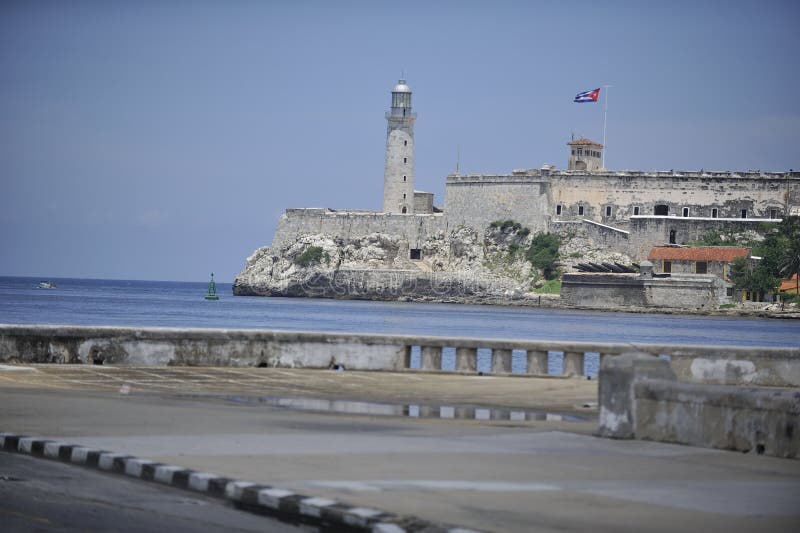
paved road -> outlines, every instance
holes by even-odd
[[[491,531],[672,531],[678,530],[783,531],[795,529],[800,521],[800,461],[648,442],[603,440],[590,436],[594,422],[506,418],[500,419],[417,418],[304,412],[257,404],[226,401],[220,397],[270,390],[270,394],[312,397],[316,388],[323,399],[388,399],[390,389],[403,401],[415,398],[461,405],[500,405],[521,409],[536,406],[575,406],[588,398],[592,381],[521,378],[477,378],[413,374],[408,379],[385,374],[296,371],[273,374],[273,369],[258,369],[265,384],[248,386],[232,378],[229,369],[195,369],[208,383],[189,377],[191,368],[171,388],[163,378],[175,369],[147,368],[159,390],[148,389],[146,381],[116,380],[113,386],[88,374],[120,379],[122,370],[83,368],[66,383],[63,377],[77,366],[0,372],[0,430],[24,433],[121,452],[159,461],[285,488],[310,495]],[[128,394],[119,391],[128,382]]]
[[[237,510],[220,501],[156,485],[105,474],[92,470],[20,455],[0,452],[0,528],[4,533],[41,532],[120,532],[169,531],[173,533],[224,532],[260,532],[267,531],[281,533],[316,531],[308,527],[298,527],[269,518]]]

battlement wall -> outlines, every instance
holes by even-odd
[[[559,171],[546,169],[516,170],[509,174],[488,174],[448,175],[446,183],[445,213],[449,224],[483,227],[495,219],[514,219],[536,231],[544,231],[559,222],[589,220],[627,230],[631,217],[653,215],[727,219],[778,218],[789,215],[800,215],[800,173],[716,172],[613,172]]]
[[[448,176],[446,185],[445,202],[445,214],[448,228],[453,228],[461,225],[483,230],[493,221],[512,219],[519,222],[533,231],[544,231],[548,228],[549,196],[549,181],[545,178],[526,175],[468,175],[466,176]]]
[[[404,237],[410,248],[420,248],[425,240],[431,235],[444,228],[444,217],[441,213],[412,215],[404,214],[392,214],[375,211],[343,211],[320,208],[298,209],[288,209],[281,217],[272,244],[273,250],[295,240],[299,234],[317,234],[332,235],[345,240],[362,237],[375,233],[385,233]]]

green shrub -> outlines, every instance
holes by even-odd
[[[499,229],[502,231],[506,231],[509,229],[516,231],[522,230],[522,227],[520,223],[510,219],[506,220],[497,220],[490,223],[490,227]],[[526,236],[530,231],[525,228],[527,231]]]
[[[526,257],[532,264],[536,268],[541,270],[547,280],[551,280],[558,276],[555,264],[559,257],[560,238],[555,234],[547,233],[538,233],[534,237],[530,246],[526,253]]]
[[[294,262],[298,265],[305,267],[315,264],[321,263],[323,260],[327,263],[330,259],[329,254],[320,247],[318,246],[310,246],[294,259]]]

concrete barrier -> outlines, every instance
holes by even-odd
[[[36,325],[0,325],[0,362],[160,365],[305,367],[322,369],[341,364],[347,369],[396,371],[411,369],[411,351],[419,348],[422,371],[442,371],[442,349],[449,348],[455,351],[455,370],[461,372],[475,372],[477,368],[477,351],[481,348],[492,351],[491,373],[510,373],[513,351],[523,356],[527,374],[546,375],[548,356],[563,357],[564,375],[584,376],[585,354],[598,354],[601,359],[633,351],[668,356],[678,379],[683,381],[737,385],[800,387],[800,348],[789,348],[572,342],[512,339],[494,339],[401,335],[389,335],[257,330],[137,328]]]
[[[598,434],[603,437],[650,440],[748,452],[790,458],[800,458],[800,391],[688,383],[679,382],[666,361],[652,358],[642,353],[630,353],[605,360],[601,366],[599,386],[599,406],[600,412]]]

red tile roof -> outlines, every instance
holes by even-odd
[[[781,280],[779,291],[789,293],[795,293],[797,285],[796,281],[797,279],[797,274],[793,274],[789,279],[785,279]]]
[[[602,144],[598,143],[586,138],[582,138],[580,139],[574,140],[566,144],[570,146],[588,145],[595,146],[602,148],[603,146]]]
[[[692,261],[707,261],[730,262],[741,257],[749,257],[751,248],[729,247],[689,247],[661,246],[652,248],[646,259],[651,260]]]

